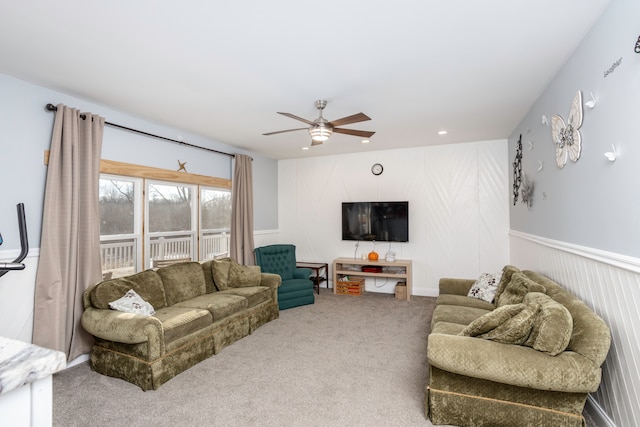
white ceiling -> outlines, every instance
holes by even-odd
[[[0,72],[110,107],[278,159],[506,138],[511,134],[611,0],[394,0],[327,0],[320,2],[297,0],[195,1],[161,1],[0,0]],[[336,134],[324,144],[304,152],[301,147],[311,145],[306,130],[262,137],[265,132],[302,127],[306,124],[275,113],[279,110],[312,120],[318,116],[313,104],[316,99],[328,100],[324,115],[329,121],[363,111],[373,120],[343,127],[376,131],[369,144],[360,144],[361,138]],[[450,132],[444,136],[436,135],[441,128]]]

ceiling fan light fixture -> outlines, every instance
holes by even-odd
[[[322,142],[328,140],[332,134],[332,129],[328,126],[323,123],[320,123],[309,128],[309,133],[313,141]]]

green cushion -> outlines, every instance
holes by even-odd
[[[247,287],[231,288],[221,292],[222,294],[226,294],[239,296],[244,298],[247,302],[249,307],[253,307],[264,302],[271,301],[272,297],[271,289],[267,287],[263,286],[257,286],[255,287]]]
[[[477,337],[506,344],[514,344],[519,345],[524,343],[529,336],[539,307],[539,303],[531,303],[529,304],[520,304],[506,305],[482,316],[474,321],[462,330],[458,335]]]
[[[124,278],[117,278],[104,281],[99,283],[89,291],[90,300],[93,307],[100,309],[110,309],[109,303],[122,297],[128,291],[132,289],[153,306],[155,310],[166,306],[165,294],[163,284],[157,273],[151,270],[147,270]]]
[[[521,345],[526,341],[530,334],[539,308],[539,304],[523,304],[524,308],[517,314],[492,330],[478,336],[485,339],[507,344]]]
[[[503,293],[502,293],[497,301],[497,307],[510,304],[517,304],[522,303],[526,294],[530,292],[538,292],[545,293],[546,289],[541,285],[531,280],[523,274],[518,272],[513,272],[510,282],[506,286]]]
[[[489,332],[512,318],[521,312],[525,308],[525,304],[514,304],[512,305],[507,305],[496,309],[479,317],[464,328],[460,335],[465,336],[477,336]]]
[[[206,293],[206,286],[204,276],[204,272],[199,262],[188,262],[174,264],[158,269],[157,273],[160,277],[164,286],[167,304],[169,306]]]
[[[215,283],[213,277],[213,260],[209,260],[200,264],[203,270],[205,279],[206,291],[207,293],[211,293],[216,291]]]
[[[170,307],[166,307],[157,311],[154,317],[160,320],[164,334],[165,345],[179,339],[191,333],[199,331],[208,326],[213,322],[212,317],[209,311],[202,309],[198,309],[174,306]]]
[[[261,270],[259,266],[246,266],[239,264],[235,261],[231,261],[228,279],[228,288],[249,287],[259,286],[261,279]]]
[[[489,303],[482,300],[461,295],[447,294],[440,294],[437,298],[436,305],[449,305],[469,307],[473,307],[482,309],[487,310],[493,310],[495,307],[493,303]]]
[[[228,287],[228,281],[229,273],[231,265],[231,258],[223,258],[223,259],[212,260],[212,269],[213,279],[216,287],[218,291],[226,290]]]
[[[497,307],[497,303],[501,295],[511,280],[513,273],[520,273],[519,269],[511,265],[506,265],[503,269],[501,279],[498,285],[494,298],[494,302]]]
[[[441,321],[452,323],[467,325],[483,315],[491,312],[482,308],[447,305],[438,305],[434,310],[432,317],[432,326]]]
[[[540,305],[540,309],[537,314],[529,337],[524,344],[539,351],[555,356],[563,352],[568,346],[573,330],[573,319],[568,309],[545,294],[536,292],[531,292],[526,295],[524,300],[525,304],[529,304],[536,303]]]
[[[214,322],[225,318],[241,311],[248,307],[248,300],[236,295],[226,295],[222,292],[212,292],[179,303],[173,306],[178,307],[198,309],[204,309],[210,312]]]

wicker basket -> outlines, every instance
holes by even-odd
[[[348,276],[340,279],[335,286],[336,286],[336,294],[358,296],[362,295],[365,291],[365,278],[349,278]]]

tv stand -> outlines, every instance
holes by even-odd
[[[333,261],[333,290],[336,294],[338,279],[343,276],[364,277],[380,277],[397,279],[397,281],[406,282],[407,294],[406,300],[410,300],[412,292],[412,271],[411,273],[412,264],[412,260],[397,260],[393,261],[361,259],[357,258],[338,258]],[[382,272],[366,272],[362,271],[362,266],[373,266],[382,267]]]

